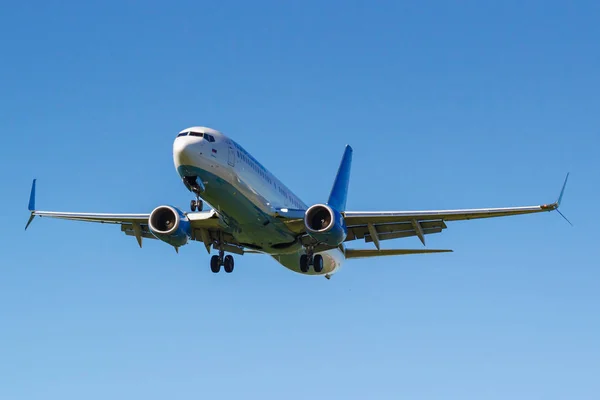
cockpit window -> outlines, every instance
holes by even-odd
[[[205,137],[209,142],[215,142],[215,138],[212,135],[206,134]]]
[[[189,136],[190,134],[190,136],[203,137],[204,135],[203,133],[197,132],[190,132]]]
[[[180,137],[188,135],[189,132],[183,132],[181,133],[180,133],[176,136],[179,137]]]

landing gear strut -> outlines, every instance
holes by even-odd
[[[320,254],[314,255],[312,248],[306,248],[306,254],[300,255],[300,269],[302,273],[307,273],[312,265],[314,270],[317,274],[318,273],[322,272],[324,267],[323,258]]]

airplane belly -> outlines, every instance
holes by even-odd
[[[250,191],[234,176],[230,176],[222,170],[220,175],[199,167],[187,165],[179,167],[179,175],[184,176],[198,176],[202,181],[206,189],[202,194],[202,198],[208,202],[224,216],[231,230],[230,232],[239,243],[252,245],[249,247],[258,248],[269,253],[275,251],[269,247],[274,245],[291,243],[295,242],[295,235],[287,229],[282,224],[259,207],[266,202],[262,199],[255,198],[256,194]]]

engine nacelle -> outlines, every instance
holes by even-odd
[[[148,223],[149,229],[155,237],[173,246],[178,247],[186,244],[191,236],[191,225],[186,215],[180,210],[171,206],[159,206],[152,211],[149,217]]]
[[[345,241],[347,234],[347,230],[343,216],[339,212],[324,204],[317,204],[312,206],[306,211],[304,219],[305,226],[309,235],[319,242],[333,246],[337,246]]]

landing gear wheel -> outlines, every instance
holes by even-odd
[[[220,270],[220,260],[218,256],[217,255],[213,255],[210,260],[210,267],[212,272],[214,273],[218,273]]]
[[[224,259],[224,269],[226,273],[230,273],[233,271],[234,267],[234,260],[233,256],[229,255],[226,255]]]
[[[314,256],[313,261],[313,267],[315,272],[318,273],[322,272],[322,271],[324,267],[323,258],[321,255],[318,254]]]
[[[194,199],[196,200],[191,200],[190,204],[190,208],[192,212],[193,212],[197,211],[195,210],[202,211],[203,207],[203,201],[199,199]]]
[[[300,268],[301,272],[306,273],[308,272],[309,268],[308,256],[306,255],[301,255],[300,258]]]

